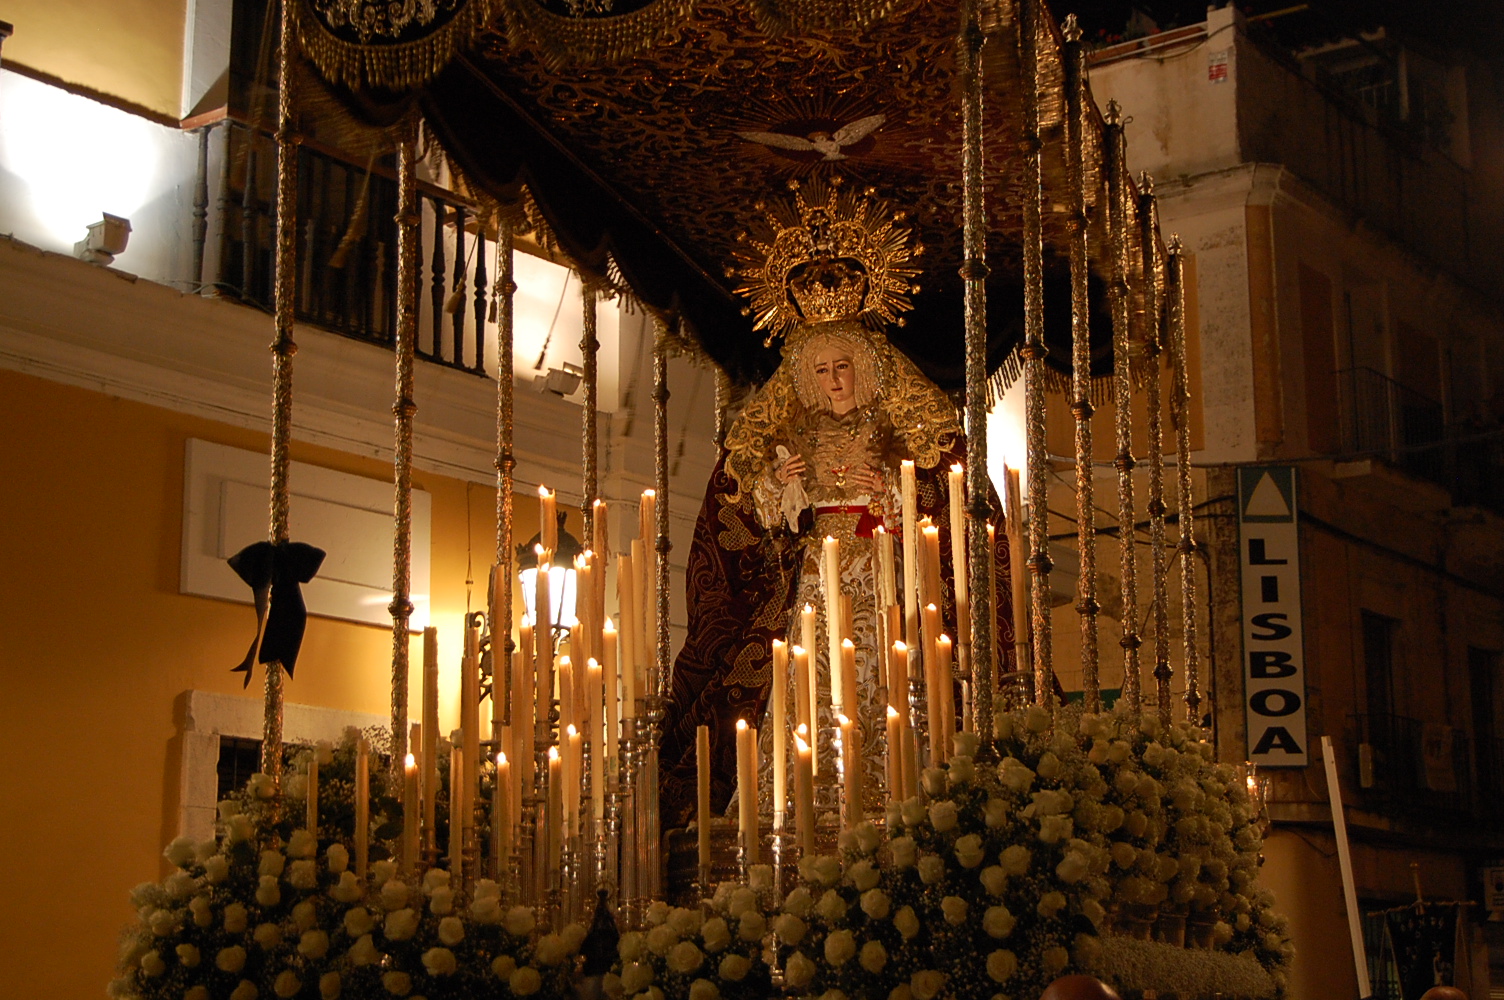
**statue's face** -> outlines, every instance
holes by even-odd
[[[814,355],[812,362],[817,382],[830,402],[833,412],[839,415],[849,412],[856,406],[855,368],[848,347],[831,345],[819,349]]]

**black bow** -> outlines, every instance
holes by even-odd
[[[257,616],[257,632],[242,663],[231,670],[245,673],[245,687],[249,686],[254,664],[278,662],[292,676],[305,629],[307,613],[299,585],[309,582],[317,572],[325,556],[324,550],[302,543],[262,541],[245,547],[226,561],[238,576],[252,588]]]

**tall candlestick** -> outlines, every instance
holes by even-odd
[[[633,711],[634,718],[636,714],[635,701],[647,697],[646,685],[648,668],[652,654],[647,622],[648,606],[654,602],[654,580],[647,566],[650,542],[642,536],[631,542],[631,556],[634,569],[634,689],[635,695]]]
[[[409,875],[414,871],[418,862],[419,798],[418,766],[414,754],[409,753],[405,756],[403,794],[403,825],[401,858],[402,874]]]
[[[308,764],[306,780],[306,811],[305,826],[316,842],[318,835],[319,781],[319,748],[317,744],[313,749]]]
[[[464,632],[465,651],[461,664],[461,715],[462,743],[466,760],[473,765],[478,764],[480,758],[479,747],[480,734],[479,717],[480,665],[479,648],[480,635],[479,624],[470,616],[466,614]],[[474,773],[465,774],[466,782],[462,789],[465,809],[462,814],[465,840],[469,842],[474,832],[474,803],[480,768],[472,766]]]
[[[711,770],[709,728],[705,725],[698,725],[696,733],[697,793],[697,831],[698,863],[701,870],[707,870],[711,863]],[[738,732],[738,753],[740,754],[740,732]]]
[[[880,524],[874,530],[874,538],[877,557],[877,596],[879,605],[883,607],[897,603],[897,595],[894,543],[893,534]]]
[[[813,751],[806,739],[810,731],[801,725],[795,735],[795,811],[796,841],[804,857],[812,857],[815,849],[815,826],[813,800]]]
[[[924,552],[922,557],[923,571],[921,598],[926,604],[933,603],[938,606],[942,602],[939,527],[928,523],[922,525],[921,534],[924,546]]]
[[[814,733],[819,718],[818,707],[819,703],[818,674],[813,663],[816,655],[816,610],[809,604],[805,604],[800,612],[801,636],[801,645],[806,654],[806,664],[808,684],[808,696],[807,713],[803,721],[808,725],[810,734]],[[818,754],[812,762],[814,773],[818,775]]]
[[[737,744],[738,801],[739,832],[741,837],[745,858],[748,864],[754,863],[757,856],[757,832],[758,826],[755,751],[756,730],[748,725],[745,719],[739,719],[736,724]]]
[[[599,822],[604,816],[606,773],[606,735],[607,729],[605,715],[601,705],[601,694],[603,690],[602,668],[593,657],[587,662],[586,683],[588,717],[586,731],[592,733],[593,748],[590,761],[591,779],[592,817]]]
[[[608,542],[608,510],[607,505],[603,500],[595,499],[592,504],[591,539],[590,547],[593,552],[597,553],[603,567],[606,555],[609,551]]]
[[[887,750],[886,771],[890,802],[899,802],[903,800],[901,729],[899,724],[900,712],[890,703],[886,715],[886,728]]]
[[[860,733],[853,719],[841,714],[837,718],[842,740],[842,753],[846,807],[844,815],[844,826],[849,830],[861,822],[864,814],[863,795],[863,769],[861,755],[861,740]]]
[[[949,493],[950,533],[953,581],[957,620],[957,642],[960,647],[969,647],[971,639],[969,596],[969,586],[966,555],[967,531],[963,510],[964,498],[963,467],[957,464],[950,467],[949,474]]]
[[[465,797],[463,791],[466,772],[463,745],[455,744],[450,749],[450,804],[448,856],[451,885],[457,888],[462,884],[464,876],[463,857],[463,838]]]
[[[823,543],[822,577],[824,585],[828,647],[828,666],[830,677],[832,705],[838,711],[845,709],[845,695],[840,668],[841,617],[840,570],[839,541],[827,535]]]
[[[573,661],[571,656],[561,654],[556,661],[558,688],[558,697],[560,709],[560,727],[579,726],[575,700]]]
[[[785,642],[780,639],[772,639],[773,670],[772,682],[773,690],[772,704],[773,724],[772,742],[773,762],[773,820],[775,832],[783,830],[787,798],[787,725],[786,704],[789,681],[788,652]]]
[[[953,644],[949,636],[942,634],[937,639],[937,687],[940,699],[941,717],[944,728],[942,745],[944,760],[952,756],[955,731],[955,714],[953,668]]]
[[[516,761],[519,774],[513,792],[513,813],[515,821],[520,821],[520,801],[522,792],[533,788],[535,762],[535,726],[534,659],[532,653],[532,629],[529,620],[524,616],[521,646],[511,656],[512,684],[512,718],[510,751],[511,759]]]
[[[927,604],[923,610],[924,670],[930,759],[930,766],[939,766],[945,759],[944,719],[942,713],[939,685],[939,665],[938,642],[940,631],[939,609],[933,604]]]
[[[621,712],[621,686],[618,671],[618,633],[611,619],[607,618],[604,625],[602,646],[604,659],[602,665],[604,685],[603,697],[605,714],[605,753],[614,773],[619,753],[619,719]]]
[[[644,668],[644,688],[640,694],[644,697],[651,697],[657,694],[659,666],[657,661],[658,603],[656,599],[659,555],[657,551],[656,510],[656,490],[645,490],[642,495],[639,511],[640,535],[644,548],[644,556],[639,566],[643,582],[639,590],[643,614],[643,630],[641,638]]]
[[[808,651],[801,645],[794,645],[791,650],[794,668],[795,698],[795,714],[794,725],[812,726],[811,709],[811,700],[809,694],[809,689],[811,682]]]
[[[369,854],[369,746],[364,736],[358,739],[354,774],[355,794],[355,834],[356,876],[363,881],[366,876]]]
[[[845,637],[841,642],[839,663],[843,690],[847,695],[846,710],[852,718],[857,718],[860,707],[860,693],[856,680],[855,647],[851,639]]]
[[[423,633],[423,679],[421,711],[422,715],[422,752],[425,844],[430,851],[437,851],[436,805],[439,787],[437,746],[439,734],[438,713],[438,666],[437,627],[427,627]]]
[[[540,509],[540,541],[543,548],[551,552],[558,550],[558,530],[556,506],[556,495],[545,487],[540,485],[539,489]]]
[[[563,779],[561,755],[558,746],[551,746],[548,750],[548,794],[544,833],[547,850],[548,871],[558,873],[560,865],[560,850],[563,834]]]
[[[580,746],[581,734],[574,725],[570,724],[564,730],[563,763],[563,807],[564,837],[571,837],[575,835],[580,793],[580,773],[579,768],[580,758],[576,756],[576,748]]]
[[[902,460],[900,464],[903,572],[903,600],[905,627],[904,638],[911,648],[916,647],[919,641],[918,558],[917,498],[915,464],[910,460]]]
[[[496,782],[493,804],[493,874],[497,881],[502,880],[511,852],[512,830],[515,821],[512,815],[513,785],[510,762],[504,752],[498,752],[497,757]]]
[[[636,575],[634,555],[629,554],[620,555],[617,562],[619,609],[621,617],[620,636],[620,665],[623,703],[622,708],[622,720],[635,718],[635,702],[637,695],[638,649],[637,630],[640,626],[640,618],[636,606]]]
[[[550,572],[552,552],[541,546],[535,546],[535,554],[538,570],[535,577],[535,601],[534,608],[537,619],[534,635],[535,649],[535,691],[536,695],[535,720],[540,723],[548,723],[554,688],[553,666],[554,659]]]

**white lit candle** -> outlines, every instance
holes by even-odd
[[[621,688],[618,670],[618,633],[611,618],[607,618],[604,623],[602,642],[603,659],[602,665],[604,688],[603,696],[604,706],[604,751],[610,764],[608,771],[614,773],[619,755],[619,720],[621,712]]]
[[[774,829],[781,832],[784,824],[787,796],[787,722],[786,703],[789,678],[787,645],[780,639],[772,639],[773,668],[772,681],[773,691],[772,703],[773,725],[772,741],[773,759],[773,815]]]
[[[844,825],[847,830],[854,827],[863,819],[863,800],[861,746],[860,734],[854,720],[840,713],[837,720],[842,740],[842,753],[846,807],[844,815]]]
[[[801,725],[795,735],[795,827],[796,841],[804,857],[812,857],[815,849],[814,831],[813,780],[814,751],[806,739],[810,731]]]
[[[453,745],[450,751],[450,795],[449,838],[448,855],[451,884],[457,888],[463,884],[464,872],[463,856],[464,802],[463,790],[466,773],[463,746]]]
[[[964,498],[963,467],[956,463],[949,471],[949,504],[953,583],[957,620],[957,641],[962,646],[969,646],[971,633],[970,627],[969,582],[967,575],[966,542],[967,529],[964,514]]]
[[[953,671],[953,646],[950,637],[942,634],[936,639],[937,659],[937,687],[943,727],[943,738],[940,745],[943,760],[948,760],[952,753],[955,733],[955,713]]]
[[[548,751],[548,794],[545,824],[545,841],[547,852],[547,863],[551,871],[558,870],[560,862],[560,851],[563,834],[563,780],[561,755],[558,746],[549,746]]]
[[[419,798],[418,767],[414,754],[410,753],[405,756],[403,794],[403,824],[401,862],[403,875],[409,875],[415,870],[418,860],[418,830]]]
[[[917,600],[918,578],[917,574],[918,554],[917,498],[915,464],[910,460],[903,460],[900,464],[904,594],[903,603],[905,622],[904,640],[913,646],[919,641],[919,606]]]
[[[705,725],[698,725],[696,733],[697,793],[697,835],[698,863],[701,869],[708,869],[711,863],[711,770],[709,728]],[[738,733],[738,753],[740,753],[740,733]]]
[[[423,677],[421,711],[422,715],[421,736],[422,744],[424,837],[427,849],[437,851],[436,807],[439,785],[437,748],[439,736],[438,713],[438,664],[437,627],[427,627],[423,633]]]
[[[755,749],[756,729],[750,727],[744,719],[738,719],[736,725],[737,742],[738,806],[739,830],[747,863],[755,863],[757,852],[757,803]]]
[[[355,788],[355,823],[356,877],[364,881],[367,871],[369,852],[369,745],[363,736],[358,739],[354,778]]]
[[[510,800],[510,764],[504,751],[496,754],[496,770],[493,788],[491,824],[492,830],[492,874],[495,879],[501,881],[510,849],[511,833]]]
[[[619,556],[617,563],[617,574],[619,609],[621,617],[620,636],[620,664],[622,691],[622,720],[635,719],[635,704],[638,688],[637,682],[639,645],[637,635],[640,624],[640,617],[636,605],[635,557],[630,553]],[[633,548],[639,547],[634,541]]]
[[[886,715],[886,728],[887,748],[886,773],[889,789],[889,801],[894,802],[902,802],[902,764],[900,714],[893,704],[888,704]]]
[[[545,487],[540,485],[538,490],[540,502],[540,541],[543,548],[551,552],[558,550],[558,529],[556,507],[556,495]]]
[[[826,536],[823,543],[823,556],[822,571],[825,597],[828,655],[828,668],[830,673],[832,705],[837,712],[845,709],[845,695],[840,668],[840,644],[842,635],[841,620],[840,567],[839,542],[834,537]]]

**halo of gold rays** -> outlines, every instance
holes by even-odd
[[[764,215],[739,239],[728,275],[738,282],[733,291],[750,301],[744,312],[753,318],[753,329],[769,331],[765,345],[788,334],[805,319],[790,292],[790,278],[798,266],[820,260],[855,262],[865,279],[865,289],[856,297],[849,315],[822,318],[859,319],[876,328],[902,321],[899,314],[912,308],[911,296],[919,291],[914,281],[920,271],[910,263],[924,251],[920,244],[911,242],[912,231],[906,211],[896,210],[871,187],[851,189],[837,175],[826,181],[816,179],[787,181],[792,197],[754,205]]]

